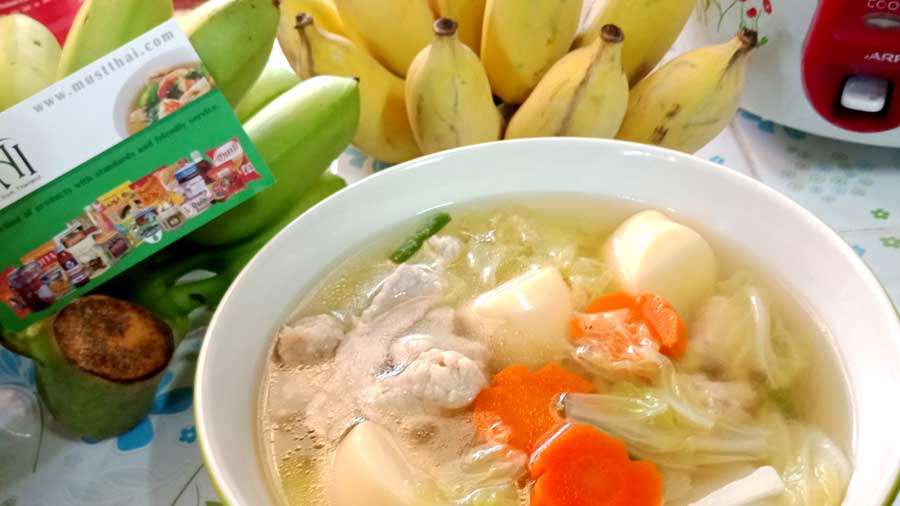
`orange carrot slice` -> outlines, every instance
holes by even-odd
[[[659,296],[651,294],[645,294],[638,297],[636,307],[638,318],[646,322],[654,339],[660,346],[661,353],[672,358],[679,358],[685,353],[687,345],[687,328],[673,307],[666,300]]]
[[[525,365],[512,365],[499,372],[494,378],[490,387],[483,389],[475,399],[473,419],[478,437],[482,440],[504,442],[529,454],[539,440],[561,423],[559,415],[555,412],[553,404],[557,396],[563,393],[587,393],[593,391],[593,385],[583,378],[555,364],[550,364],[532,374]]]
[[[624,443],[590,426],[581,424],[567,424],[541,443],[532,456],[530,467],[531,478],[536,480],[531,493],[531,506],[659,506],[662,501],[662,477],[652,462],[634,462],[629,459]]]
[[[636,301],[631,295],[621,291],[613,293],[602,295],[588,305],[585,312],[590,313],[597,313],[606,312],[623,309],[632,309]]]
[[[593,314],[628,309],[626,324],[631,327],[646,325],[652,338],[659,346],[662,354],[675,359],[680,358],[685,353],[687,346],[687,328],[669,302],[656,294],[643,294],[635,298],[624,292],[617,292],[600,297],[587,306],[586,313]],[[577,340],[585,337],[600,338],[614,338],[620,342],[623,337],[615,337],[612,332],[605,332],[599,327],[588,329],[583,326],[588,322],[597,320],[576,316],[570,323],[570,336]],[[623,341],[623,345],[629,344]]]

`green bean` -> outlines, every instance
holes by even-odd
[[[436,215],[429,220],[425,226],[418,230],[410,237],[403,242],[390,256],[390,260],[396,264],[401,264],[408,260],[420,250],[426,240],[438,233],[442,229],[451,221],[451,216],[447,213],[443,212]]]

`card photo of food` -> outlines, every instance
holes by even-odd
[[[152,73],[135,98],[128,111],[128,134],[132,135],[178,110],[216,87],[212,77],[201,64],[197,62],[178,65],[158,70]]]

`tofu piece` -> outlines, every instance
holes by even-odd
[[[334,506],[401,506],[414,504],[414,482],[416,473],[391,433],[373,422],[365,421],[354,426],[337,447],[331,473],[330,493]]]
[[[698,501],[692,503],[688,506],[747,506],[762,500],[776,497],[782,494],[785,488],[784,483],[775,469],[769,465],[759,468],[746,477],[736,480],[715,491]]]
[[[491,364],[500,367],[515,363],[521,363],[535,369],[555,359],[570,353],[572,347],[567,340],[567,325],[573,311],[570,290],[556,267],[545,267],[529,271],[481,295],[468,307],[460,311],[460,321],[465,333],[481,340],[492,353]]]
[[[689,318],[698,303],[712,291],[718,272],[717,260],[711,247],[701,235],[689,227],[673,221],[658,211],[648,210],[636,214],[628,219],[617,228],[606,246],[605,257],[619,288],[633,295],[651,293],[661,296],[671,303],[682,318]]]

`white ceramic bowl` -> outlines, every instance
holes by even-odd
[[[849,384],[853,414],[852,457],[855,471],[844,504],[848,506],[873,506],[892,502],[900,467],[900,396],[900,319],[884,291],[866,265],[838,235],[799,205],[760,183],[702,159],[666,150],[623,142],[579,139],[539,139],[489,144],[441,153],[403,164],[360,182],[317,205],[275,237],[251,262],[229,290],[211,322],[197,366],[195,406],[198,432],[208,470],[225,501],[232,506],[257,505],[273,503],[258,447],[257,405],[261,378],[271,338],[301,298],[335,262],[380,233],[434,207],[504,194],[536,192],[574,192],[631,199],[652,207],[672,210],[764,262],[768,272],[782,280],[793,294],[801,298],[834,336]]]

